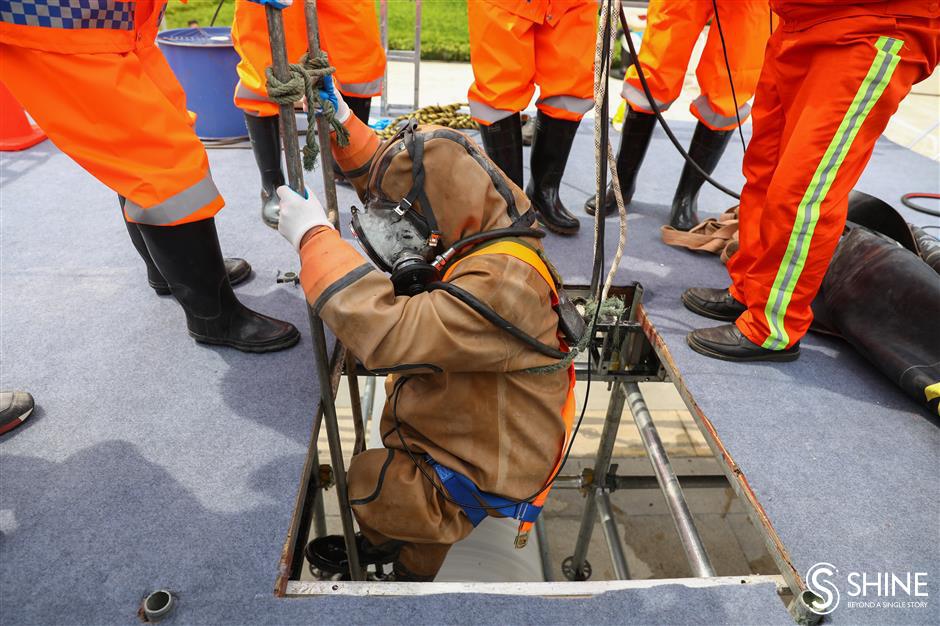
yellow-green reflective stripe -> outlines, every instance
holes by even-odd
[[[904,43],[900,40],[881,36],[875,44],[876,54],[868,72],[815,171],[810,183],[801,200],[784,256],[779,267],[765,309],[770,333],[761,346],[771,349],[784,349],[789,342],[784,322],[787,309],[805,264],[815,227],[819,217],[819,210],[861,126],[888,84],[900,58],[897,54]]]

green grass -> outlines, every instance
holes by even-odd
[[[454,61],[469,61],[469,48],[466,0],[422,0],[422,59]],[[388,0],[389,41],[391,49],[412,49],[414,42],[414,15],[415,9],[413,0]],[[203,26],[208,26],[218,4],[217,0],[191,0],[186,4],[172,2],[167,11],[167,27],[172,28],[186,27],[188,21],[195,19]],[[231,24],[234,11],[234,0],[225,0],[216,22],[218,26]],[[376,4],[378,16],[378,1]]]

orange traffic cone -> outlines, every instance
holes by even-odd
[[[22,107],[4,85],[0,82],[0,151],[15,151],[24,150],[37,144],[47,138],[41,129],[29,122]]]

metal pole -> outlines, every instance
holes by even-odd
[[[615,575],[618,580],[628,580],[630,576],[625,556],[616,523],[611,509],[609,491],[605,489],[596,491],[595,498],[599,519],[604,533]]]
[[[387,58],[389,53],[388,32],[388,13],[387,0],[380,0],[380,19],[381,41]],[[388,115],[388,62],[386,61],[382,84],[382,89],[380,97],[380,115],[384,117]]]
[[[413,105],[414,111],[419,108],[420,63],[421,43],[422,13],[422,0],[415,0],[415,28],[414,57],[413,61],[414,67],[414,82]]]
[[[631,411],[671,514],[693,573],[697,577],[714,577],[715,573],[694,522],[677,477],[669,461],[642,394],[637,383],[629,382],[623,384]]]
[[[359,563],[355,540],[355,532],[348,502],[344,464],[341,448],[339,430],[332,391],[330,365],[323,323],[308,304],[308,316],[314,343],[321,397],[328,438],[341,518],[352,578],[357,581],[365,579]],[[303,173],[293,107],[289,105],[279,105],[280,128],[286,157],[289,185],[298,193],[304,194]],[[279,80],[286,81],[290,79],[281,10],[266,4],[266,17],[272,56],[272,69]]]
[[[534,524],[536,536],[539,546],[539,553],[543,578],[544,582],[554,582],[554,576],[551,564],[551,558],[547,534],[544,524],[544,518],[540,515]]]
[[[327,535],[324,501],[324,489],[320,486],[319,475],[319,455],[315,442],[313,452],[313,458],[312,462],[316,473],[317,481],[316,496],[314,502],[313,521],[314,533],[315,537],[321,537]]]
[[[348,498],[346,478],[339,428],[331,386],[331,380],[328,362],[325,358],[318,358],[318,377],[332,467],[337,493],[340,515],[352,580],[364,580],[364,572],[361,570],[355,537],[355,530]],[[308,307],[315,352],[322,357],[328,353],[323,323],[313,312],[312,308]]]
[[[339,233],[339,217],[329,130],[328,121],[321,115],[315,116],[316,124],[316,130],[320,147],[321,171],[323,178],[325,193],[325,200],[329,218]],[[305,0],[305,13],[308,44],[308,54],[312,59],[319,55],[321,51],[318,32],[317,0]],[[312,132],[308,127],[307,132]]]
[[[364,574],[360,567],[352,517],[348,502],[345,471],[341,448],[338,421],[331,387],[330,374],[325,358],[319,358],[318,363],[321,391],[326,388],[326,396],[321,395],[324,405],[324,419],[326,423],[331,458],[344,537],[353,580],[364,580]],[[329,128],[327,121],[322,115],[317,115],[315,124],[320,148],[321,171],[324,184],[326,204],[329,218],[339,233],[340,229]],[[352,416],[356,433],[354,454],[363,451],[365,444],[357,377],[355,373],[355,357],[347,351],[345,360],[350,396]],[[305,0],[304,5],[309,58],[316,58],[321,52],[318,29],[317,0]],[[309,309],[311,324],[318,353],[323,357],[327,354],[325,335],[322,321]]]
[[[615,384],[612,390],[600,442],[595,459],[594,472],[595,477],[603,477],[607,475],[623,410],[625,398],[621,385]],[[596,518],[596,488],[592,488],[592,492],[588,494],[582,516],[574,553],[571,559],[572,571],[577,575],[585,575],[584,566]]]
[[[304,195],[304,187],[302,163],[297,137],[297,130],[296,121],[292,104],[279,104],[279,119],[280,131],[284,148],[288,175],[288,181],[291,188],[299,194]],[[272,68],[275,75],[280,81],[286,81],[290,78],[281,10],[266,4],[265,9],[270,44],[272,55]]]

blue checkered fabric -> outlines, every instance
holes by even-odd
[[[135,3],[112,0],[0,0],[0,21],[20,25],[67,29],[93,29],[134,30]]]

